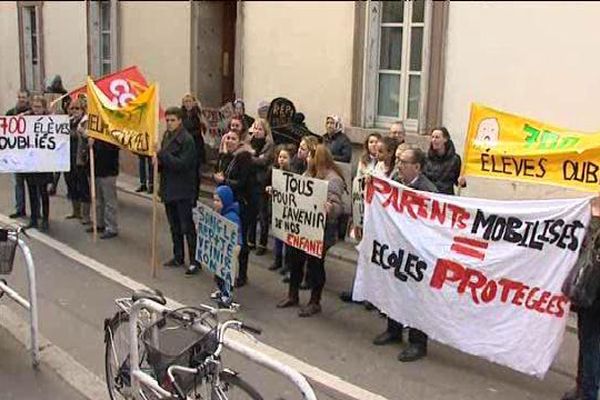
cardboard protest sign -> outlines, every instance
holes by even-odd
[[[197,229],[197,236],[196,259],[207,269],[217,276],[224,280],[228,290],[230,291],[237,275],[239,247],[238,242],[238,226],[233,222],[229,220],[202,203],[198,203],[198,207],[194,211],[194,219]]]
[[[467,139],[465,143],[464,174],[476,176],[555,185],[597,193],[600,189],[600,133],[585,133],[557,127],[538,121],[500,111],[477,104],[472,104]]]
[[[274,129],[292,124],[292,119],[296,111],[294,104],[288,99],[281,97],[273,99],[270,105],[267,114],[267,119],[272,129]]]
[[[364,211],[364,196],[365,176],[358,176],[353,179],[352,184],[352,192],[351,196],[352,200],[352,210],[353,226],[358,227],[363,227]]]
[[[219,109],[215,108],[204,107],[202,110],[202,115],[205,119],[207,123],[207,132],[205,140],[206,144],[212,147],[218,147],[220,142],[221,132],[221,126],[223,122],[223,117]]]
[[[34,116],[0,116],[0,173],[31,172],[57,172],[70,170],[70,150],[69,119],[68,115],[38,115]]]
[[[561,291],[562,284],[577,258],[590,218],[590,199],[523,201],[497,201],[457,197],[416,191],[389,180],[373,177],[366,189],[363,239],[359,245],[359,258],[353,297],[358,301],[368,300],[391,318],[412,327],[420,329],[436,340],[466,352],[541,378],[548,370],[561,344],[569,310],[569,301]]]
[[[158,98],[155,85],[153,85],[122,107],[115,107],[108,101],[106,97],[95,85],[88,77],[88,137],[104,141],[141,155],[154,156],[158,120],[157,116]]]
[[[328,185],[327,181],[312,178],[273,168],[272,191],[272,227],[273,235],[283,241],[288,245],[302,250],[316,257],[321,257],[323,253],[323,244],[326,216],[325,206],[327,199],[327,191]]]

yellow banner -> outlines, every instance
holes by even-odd
[[[472,104],[467,139],[465,143],[465,158],[463,174],[467,175],[555,185],[586,191],[596,192],[600,191],[600,133],[592,133],[578,132],[553,126],[542,122],[503,112],[477,104]]]
[[[88,107],[88,133],[89,137],[107,142],[141,155],[154,156],[158,118],[158,102],[156,86],[154,83],[138,96],[123,107],[118,107],[112,104],[88,76],[87,85]]]

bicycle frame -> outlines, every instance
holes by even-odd
[[[17,239],[17,243],[24,256],[26,263],[27,274],[29,285],[29,301],[24,298],[18,293],[4,282],[0,281],[0,292],[7,295],[18,304],[30,312],[30,324],[31,346],[32,364],[35,369],[39,364],[39,344],[38,313],[37,300],[36,281],[35,266],[31,252],[25,241],[20,238],[13,232],[8,232],[10,236]]]
[[[133,303],[130,312],[129,328],[130,338],[130,371],[131,377],[132,393],[139,393],[140,389],[139,382],[166,398],[172,398],[172,394],[161,387],[156,380],[149,375],[140,370],[139,365],[138,336],[137,327],[140,310],[145,309],[150,310],[154,313],[159,313],[173,311],[167,307],[146,299],[141,299]],[[288,366],[265,355],[247,346],[224,337],[223,336],[222,341],[224,346],[256,363],[282,375],[298,388],[305,400],[317,400],[315,393],[303,375]],[[202,333],[206,333],[210,330],[200,323],[196,323],[191,327],[198,332]]]

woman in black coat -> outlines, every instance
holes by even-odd
[[[448,131],[445,127],[434,128],[431,134],[431,138],[430,147],[428,151],[426,165],[424,171],[425,176],[435,185],[440,193],[454,195],[454,185],[459,186],[459,178],[461,170],[461,161],[460,157],[456,152],[455,148]]]
[[[196,152],[196,160],[197,160],[195,181],[196,193],[195,199],[197,199],[199,194],[201,175],[201,167],[206,163],[206,155],[204,139],[204,135],[207,130],[207,124],[202,115],[201,106],[193,94],[186,94],[182,100],[182,105],[183,117],[182,122],[184,127],[194,140]]]
[[[217,185],[226,185],[231,187],[238,202],[240,207],[240,214],[242,229],[242,244],[239,256],[239,266],[238,277],[235,283],[235,287],[240,287],[245,285],[247,281],[248,253],[249,255],[248,238],[250,217],[253,213],[252,193],[255,182],[253,169],[252,156],[252,150],[248,144],[243,144],[237,133],[230,131],[223,137],[223,152],[219,154],[215,173],[213,177]]]

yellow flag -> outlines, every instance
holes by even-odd
[[[465,157],[463,174],[467,175],[555,185],[586,191],[596,192],[600,191],[600,132],[594,133],[579,132],[550,125],[546,123],[496,110],[479,104],[472,104],[467,138],[464,153]]]
[[[124,106],[120,107],[114,106],[88,76],[87,85],[88,107],[88,135],[92,138],[110,143],[138,154],[150,156],[155,155],[155,147],[158,118],[158,103],[156,85],[153,84]]]

